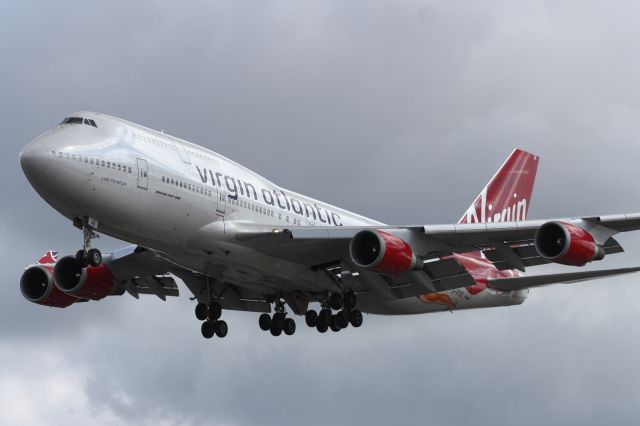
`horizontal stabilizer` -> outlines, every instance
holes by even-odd
[[[565,273],[533,276],[526,276],[510,278],[488,279],[488,286],[496,290],[507,291],[519,290],[528,288],[560,283],[573,283],[611,276],[633,273],[640,271],[640,267],[634,267],[630,268],[624,268],[590,271]]]

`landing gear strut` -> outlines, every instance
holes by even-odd
[[[204,285],[208,293],[207,299],[210,303],[199,302],[195,308],[195,315],[198,320],[202,321],[201,330],[203,337],[208,339],[216,335],[221,338],[225,337],[228,333],[228,326],[226,322],[220,319],[222,312],[222,307],[219,302],[220,294],[214,294],[212,286],[211,278],[205,277]]]
[[[82,269],[88,266],[99,266],[102,262],[102,254],[97,248],[91,248],[91,240],[100,237],[89,224],[87,219],[82,219],[83,244],[83,248],[76,253],[76,260]]]
[[[274,311],[273,317],[266,313],[260,315],[259,320],[259,326],[264,331],[269,331],[274,336],[279,336],[284,332],[285,335],[293,335],[296,330],[296,324],[294,319],[287,316],[284,302],[280,296],[276,296],[273,300],[275,313]]]

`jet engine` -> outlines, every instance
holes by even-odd
[[[603,259],[605,254],[603,247],[597,244],[593,236],[587,231],[575,225],[569,223],[552,221],[554,222],[548,222],[539,227],[534,238],[536,249],[541,256],[551,262],[575,266],[583,266],[590,261]]]
[[[34,265],[25,270],[20,280],[20,288],[23,295],[29,301],[43,305],[54,307],[64,308],[72,304],[79,299],[63,292],[58,288],[54,284],[51,272],[52,268],[40,265]]]
[[[81,268],[74,257],[68,256],[59,260],[54,267],[53,273],[55,285],[62,291],[67,294],[72,296],[94,300],[98,300],[110,295],[121,294],[122,290],[117,284],[110,269],[104,263],[94,267],[90,266],[85,268]]]
[[[415,268],[418,263],[418,258],[413,252],[410,246],[403,240],[389,233],[377,230],[364,230],[357,233],[351,241],[349,249],[352,262],[359,267],[384,274],[395,275],[403,273]]]

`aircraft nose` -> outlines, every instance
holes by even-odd
[[[39,139],[35,139],[25,146],[19,157],[22,170],[29,180],[35,179],[45,171],[49,161],[49,152],[45,144]]]

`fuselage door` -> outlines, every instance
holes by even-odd
[[[148,165],[146,160],[138,158],[137,161],[137,187],[143,189],[148,189]]]
[[[224,215],[226,211],[227,196],[227,192],[225,188],[224,187],[220,187],[217,191],[217,212],[220,214]]]

